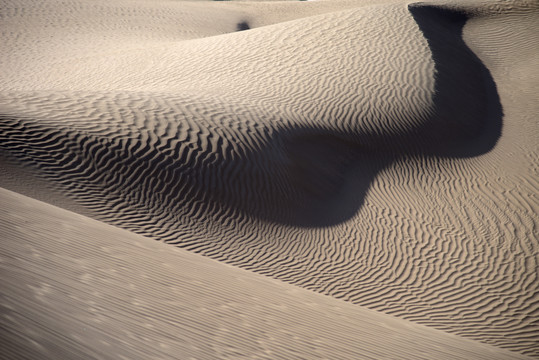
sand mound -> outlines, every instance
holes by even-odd
[[[0,77],[0,155],[4,165],[0,184],[128,230],[315,291],[453,333],[534,356],[539,356],[538,285],[538,131],[533,100],[539,81],[536,38],[539,8],[531,2],[470,2],[374,4],[346,1],[311,3],[231,3],[122,1],[117,3],[52,2],[42,5],[24,1],[6,5],[6,20],[1,30],[9,39],[1,59],[7,70]],[[32,188],[33,178],[51,188],[45,194]],[[278,15],[295,8],[294,15]],[[45,19],[52,24],[41,31]]]
[[[2,189],[0,197],[5,206],[1,210],[0,223],[6,237],[1,252],[2,295],[0,301],[2,316],[2,358],[16,359],[24,357],[45,359],[98,358],[102,359],[193,358],[220,359],[224,358],[267,359],[312,358],[392,358],[405,356],[418,359],[513,359],[524,358],[508,351],[462,338],[327,297],[165,245]]]

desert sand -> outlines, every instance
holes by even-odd
[[[539,4],[535,1],[481,1],[443,0],[430,2],[358,0],[283,1],[9,0],[0,3],[0,180],[1,357],[8,359],[151,358],[206,359],[237,358],[300,359],[421,358],[539,358],[539,104]]]

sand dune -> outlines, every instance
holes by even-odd
[[[539,152],[536,96],[539,85],[539,6],[533,1],[444,1],[430,3],[353,1],[281,2],[220,2],[148,1],[88,2],[71,0],[59,2],[16,1],[5,3],[0,31],[6,39],[0,59],[0,185],[146,237],[124,233],[122,242],[158,240],[261,274],[336,298],[331,300],[362,316],[365,307],[428,326],[439,336],[437,329],[531,356],[539,356],[538,233]],[[182,259],[186,253],[156,244],[155,251],[167,249]],[[378,343],[372,345],[373,354],[355,353],[364,356],[382,357]],[[323,353],[302,355],[300,347],[298,357],[323,357]],[[268,286],[291,287],[268,279]],[[3,220],[4,228],[16,220]],[[194,342],[211,341],[202,336]],[[240,271],[221,264],[228,271]]]
[[[525,357],[491,346],[472,341],[324,296],[165,245],[5,190],[0,190],[2,203],[10,209],[2,208],[1,224],[6,237],[1,252],[3,260],[0,266],[3,282],[0,306],[2,310],[2,357],[13,359],[24,357],[46,359],[71,358],[131,359],[140,358],[256,358],[279,359],[302,358],[387,358],[516,359]]]

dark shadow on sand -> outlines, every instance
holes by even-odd
[[[236,28],[238,32],[239,31],[243,31],[248,30],[250,29],[250,25],[245,21],[241,21],[243,22],[238,23]]]
[[[289,156],[291,169],[289,187],[281,191],[276,187],[251,187],[257,191],[250,194],[248,189],[242,194],[246,202],[239,206],[250,215],[276,222],[305,227],[322,227],[334,225],[347,220],[360,209],[370,185],[380,171],[398,159],[402,161],[412,157],[468,158],[484,154],[493,148],[501,135],[503,114],[495,83],[489,71],[464,42],[462,32],[468,18],[467,14],[451,9],[429,5],[411,4],[409,10],[429,44],[436,70],[434,104],[434,113],[421,126],[396,135],[369,135],[368,144],[382,144],[374,147],[350,140],[349,134],[341,134],[323,129],[296,129],[275,134],[272,142],[279,145]],[[251,160],[264,162],[264,155],[259,154]],[[274,179],[269,178],[267,183],[271,183]]]
[[[104,197],[111,208],[120,204],[151,219],[187,212],[205,215],[217,211],[227,216],[236,211],[244,216],[297,226],[318,228],[338,224],[354,216],[364,203],[365,196],[379,172],[397,160],[422,157],[463,158],[478,156],[492,150],[501,135],[503,114],[495,83],[488,70],[463,41],[462,32],[468,16],[461,12],[431,5],[411,4],[409,10],[429,44],[435,64],[436,76],[433,114],[419,126],[397,134],[360,134],[340,133],[336,130],[301,126],[257,134],[267,140],[261,148],[227,156],[219,153],[226,139],[217,138],[215,148],[202,149],[198,142],[182,148],[180,144],[172,145],[172,139],[165,142],[157,136],[157,144],[149,144],[146,137],[134,136],[128,142],[60,129],[46,132],[39,123],[6,117],[0,120],[0,150],[42,169],[45,176],[73,190],[74,195],[95,203],[95,197]],[[172,230],[177,225],[167,224]]]

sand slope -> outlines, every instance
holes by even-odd
[[[0,306],[2,317],[1,357],[6,359],[33,358],[47,359],[70,358],[128,359],[166,358],[183,359],[194,358],[217,359],[363,358],[470,359],[516,359],[524,357],[495,347],[464,339],[321,295],[201,257],[51,206],[5,190],[0,190],[3,206],[0,218],[4,239],[2,243],[0,270],[3,279]]]
[[[131,231],[312,290],[436,328],[532,356],[539,356],[538,233],[539,152],[536,96],[539,85],[538,5],[532,1],[488,2],[383,3],[346,1],[297,3],[232,3],[123,1],[110,5],[78,1],[38,4],[27,0],[4,4],[4,21],[0,30],[8,40],[0,62],[6,70],[0,74],[0,131],[1,185]],[[242,22],[254,29],[236,32]]]

